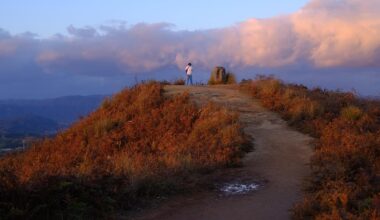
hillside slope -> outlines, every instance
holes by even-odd
[[[148,83],[125,90],[105,101],[99,109],[76,123],[71,127],[53,138],[40,141],[25,151],[0,158],[0,219],[29,218],[36,219],[113,218],[116,213],[129,210],[145,199],[189,188],[197,184],[196,174],[239,163],[246,142],[236,115],[224,109],[211,104],[198,108],[189,99],[188,95],[184,94],[168,98],[163,95],[162,85],[155,83]]]
[[[289,219],[291,215],[289,211],[295,202],[301,200],[301,185],[304,177],[308,176],[310,171],[307,165],[312,154],[312,149],[310,144],[311,138],[288,127],[286,122],[278,115],[265,109],[248,95],[240,92],[237,86],[184,87],[180,86],[168,86],[164,88],[168,95],[180,94],[185,91],[189,92],[191,99],[202,105],[211,101],[229,108],[240,113],[240,119],[245,127],[245,132],[254,138],[254,151],[246,155],[242,168],[236,168],[221,172],[227,182],[257,182],[262,184],[257,191],[245,195],[225,196],[220,197],[220,192],[215,192],[196,194],[190,197],[179,197],[168,202],[157,209],[153,209],[148,212],[136,217],[136,219],[180,220],[187,219],[207,220],[254,219]]]
[[[315,137],[315,150],[310,162],[312,174],[305,182],[305,192],[304,199],[295,206],[293,214],[294,219],[372,219],[380,219],[380,104],[378,100],[365,99],[358,97],[354,92],[331,91],[319,88],[309,89],[303,85],[287,84],[275,78],[260,76],[252,81],[247,81],[242,87],[260,101],[267,108],[278,113],[294,127]]]

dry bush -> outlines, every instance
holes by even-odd
[[[363,113],[361,109],[355,106],[350,106],[343,108],[341,111],[341,117],[342,117],[347,120],[351,120],[354,121],[358,120],[362,117]]]
[[[178,79],[177,79],[172,83],[175,85],[185,85],[185,80],[182,78]]]
[[[292,125],[303,131],[308,133],[317,138],[316,149],[311,161],[312,175],[307,181],[305,194],[303,202],[297,203],[293,210],[293,219],[380,219],[380,213],[380,133],[380,102],[360,99],[351,93],[327,91],[318,88],[310,90],[301,85],[286,84],[272,77],[259,76],[255,81],[247,81],[241,87],[250,92],[254,97],[259,98],[265,107],[278,112]]]
[[[236,84],[237,82],[237,80],[235,74],[231,72],[228,72],[226,75],[225,85],[226,84]]]
[[[87,117],[75,123],[72,127],[53,138],[42,140],[23,152],[1,158],[0,163],[0,218],[90,218],[96,216],[101,219],[116,209],[128,209],[141,199],[172,192],[192,185],[191,175],[197,173],[239,163],[242,153],[242,148],[246,141],[238,122],[238,116],[212,104],[199,108],[189,100],[189,96],[185,94],[167,98],[163,96],[163,85],[156,83],[147,83],[121,92],[110,99],[105,100],[101,107]]]

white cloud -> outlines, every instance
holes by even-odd
[[[380,23],[380,4],[378,0],[313,0],[303,8],[294,14],[267,19],[251,19],[233,26],[214,30],[192,31],[175,31],[171,29],[172,25],[164,23],[154,24],[139,24],[129,27],[124,24],[117,26],[103,26],[98,29],[91,27],[77,28],[73,26],[68,27],[69,36],[63,36],[53,39],[37,40],[33,42],[37,48],[35,56],[37,63],[43,67],[49,66],[50,70],[54,71],[54,67],[63,68],[67,65],[77,65],[78,70],[90,62],[97,62],[107,60],[106,64],[116,65],[125,73],[149,72],[176,65],[180,68],[190,61],[204,69],[217,65],[225,65],[233,68],[270,67],[280,67],[308,63],[316,68],[325,67],[341,67],[352,66],[359,67],[378,66],[380,62]],[[17,36],[9,36],[3,31],[6,37],[0,39],[0,55],[15,53],[17,46],[22,45],[22,40]],[[20,48],[18,52],[23,53],[25,49]],[[74,73],[75,67],[69,66]],[[27,38],[30,44],[31,39]]]
[[[292,14],[266,19],[251,19],[226,28],[195,31],[177,31],[173,29],[173,25],[165,23],[151,24],[144,23],[128,26],[124,23],[116,24],[110,26],[104,25],[97,28],[89,27],[78,28],[71,25],[67,28],[69,35],[57,35],[47,39],[39,39],[29,33],[18,35],[12,35],[0,28],[0,62],[2,66],[0,73],[0,78],[7,78],[6,74],[27,75],[49,73],[49,75],[60,74],[110,77],[124,75],[146,74],[176,68],[181,71],[184,65],[190,62],[194,63],[195,69],[202,69],[206,71],[217,65],[223,65],[231,69],[248,70],[256,68],[291,68],[299,66],[309,68],[310,72],[320,69],[331,68],[374,68],[380,71],[380,0],[312,0],[303,8]]]

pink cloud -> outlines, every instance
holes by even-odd
[[[378,66],[380,62],[380,26],[380,17],[378,13],[380,9],[379,1],[374,0],[362,1],[353,0],[339,1],[314,0],[304,8],[291,16],[294,29],[299,37],[300,44],[308,53],[309,59],[318,67],[361,66]]]
[[[69,36],[62,35],[46,39],[24,38],[17,36],[0,37],[0,56],[18,56],[27,53],[41,69],[52,73],[65,71],[75,74],[100,74],[95,68],[88,68],[91,64],[103,70],[111,67],[119,73],[127,74],[146,73],[164,69],[176,67],[181,70],[186,63],[190,61],[194,63],[197,68],[207,70],[216,65],[224,65],[230,68],[248,69],[253,68],[277,68],[301,65],[308,65],[312,68],[343,67],[379,67],[380,61],[380,17],[380,4],[378,0],[312,0],[303,8],[292,14],[266,19],[251,19],[233,26],[214,30],[188,31],[176,31],[172,29],[172,25],[164,23],[154,24],[139,24],[128,27],[124,24],[109,26],[77,28],[73,26],[68,27]],[[108,72],[104,75],[113,73]]]

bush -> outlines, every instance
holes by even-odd
[[[318,88],[311,90],[301,85],[286,84],[272,77],[259,76],[255,81],[245,81],[241,88],[248,91],[262,102],[265,107],[278,112],[292,125],[303,131],[308,133],[317,138],[314,154],[311,161],[312,175],[307,181],[305,195],[303,201],[296,204],[293,210],[293,219],[380,219],[380,213],[380,174],[380,120],[380,102],[360,99],[351,93],[327,91]]]
[[[130,209],[143,201],[161,194],[169,194],[181,189],[185,189],[197,183],[191,176],[206,170],[211,171],[215,169],[239,163],[246,141],[238,122],[238,116],[220,107],[210,104],[199,108],[189,100],[189,96],[185,94],[168,98],[163,95],[163,85],[158,83],[147,83],[125,90],[106,100],[98,110],[77,122],[67,130],[50,139],[41,140],[25,151],[0,158],[0,219],[15,218],[60,218],[109,218],[115,210]]]
[[[362,110],[359,108],[355,106],[350,106],[343,108],[341,111],[341,117],[342,117],[347,120],[354,121],[359,120],[363,114]]]
[[[230,72],[226,74],[226,79],[225,84],[236,84],[237,82],[235,74],[234,74]]]
[[[185,80],[182,78],[176,80],[172,83],[175,85],[185,85]]]

